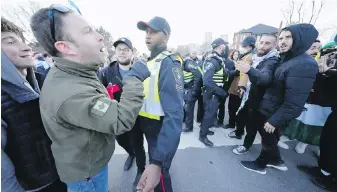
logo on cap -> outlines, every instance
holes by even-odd
[[[124,37],[123,39],[122,37],[121,41],[125,41]]]

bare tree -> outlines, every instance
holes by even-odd
[[[104,44],[107,49],[112,49],[113,47],[113,39],[111,34],[101,26],[97,29],[95,30],[104,37]]]
[[[30,19],[33,14],[41,8],[38,2],[33,1],[30,1],[26,2],[16,3],[15,6],[10,6],[2,5],[1,10],[2,14],[7,18],[24,30],[24,35],[27,41],[29,42],[33,42],[35,38],[34,39],[33,34],[30,25]]]
[[[283,16],[286,22],[286,26],[291,24],[300,23],[306,22],[307,23],[315,24],[320,15],[321,12],[325,5],[324,0],[311,0],[311,2],[308,6],[306,3],[308,1],[302,0],[301,2],[297,3],[293,0],[289,0],[289,2],[286,8],[281,10]],[[297,17],[293,15],[295,10],[297,14]],[[309,16],[307,17],[306,13],[309,13]]]

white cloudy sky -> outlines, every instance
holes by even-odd
[[[280,10],[288,4],[288,0],[191,0],[113,0],[72,0],[77,4],[85,18],[95,26],[102,26],[106,29],[113,35],[114,39],[123,36],[129,37],[136,47],[141,50],[146,50],[144,39],[145,34],[137,29],[136,25],[139,20],[147,21],[154,16],[161,16],[167,19],[171,26],[172,34],[169,42],[169,46],[174,47],[180,44],[185,44],[194,43],[201,44],[204,39],[204,33],[208,31],[213,32],[213,39],[222,34],[228,34],[230,43],[234,33],[244,28],[248,28],[259,23],[270,25],[278,28],[280,21],[284,19]],[[337,0],[324,0],[326,4],[316,24],[316,28],[324,28],[328,27],[333,23],[337,24]],[[44,7],[54,3],[66,4],[68,0],[39,0],[38,2]],[[2,3],[3,8],[14,6],[25,1],[21,0],[12,0],[9,2]],[[311,0],[304,0],[307,5],[310,5]],[[298,2],[303,0],[295,0]]]

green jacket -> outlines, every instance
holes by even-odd
[[[95,175],[105,166],[107,165],[115,149],[115,135],[119,135],[131,130],[135,122],[143,103],[143,84],[137,77],[125,77],[123,80],[123,93],[119,103],[110,99],[105,88],[98,79],[96,73],[98,66],[87,66],[67,60],[59,58],[55,58],[55,66],[51,68],[44,83],[40,98],[40,109],[43,122],[48,135],[52,141],[51,147],[60,179],[64,182],[71,182],[85,179]]]

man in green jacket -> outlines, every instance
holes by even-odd
[[[45,80],[40,99],[40,107],[42,119],[47,133],[52,141],[51,147],[60,179],[67,184],[68,190],[77,192],[84,191],[108,191],[108,163],[115,149],[115,136],[130,130],[133,126],[143,103],[143,80],[150,76],[150,72],[145,64],[140,62],[134,64],[129,73],[123,80],[123,93],[119,103],[110,99],[106,90],[96,76],[96,72],[101,65],[105,63],[106,56],[102,36],[95,31],[81,16],[68,8],[60,5],[52,5],[51,7],[41,9],[32,16],[31,25],[34,35],[41,46],[54,57],[55,65],[50,71]]]

